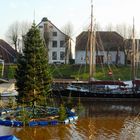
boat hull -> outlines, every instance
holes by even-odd
[[[53,91],[53,94],[58,97],[62,96],[69,97],[85,97],[100,98],[140,98],[140,93],[126,92],[128,93],[105,93],[91,92],[85,92],[73,91],[67,90],[63,90],[61,91]]]

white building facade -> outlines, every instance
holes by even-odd
[[[101,59],[102,64],[115,64],[116,62],[117,52],[115,51],[110,51],[109,53],[105,51],[101,51],[97,53],[99,54],[97,56],[95,52],[96,59],[96,63],[98,63],[97,60],[97,58],[102,59],[102,61]],[[86,51],[84,51],[80,50],[82,51],[77,51],[75,54],[75,64],[86,64]],[[118,64],[124,65],[125,61],[125,59],[124,52],[120,51],[118,55]],[[89,59],[89,51],[87,56],[88,56]],[[90,62],[88,61],[87,61],[88,63]]]
[[[67,56],[67,51],[69,47],[70,38],[61,31],[53,24],[46,18],[43,18],[41,22],[37,25],[39,29],[44,40],[45,41],[49,43],[45,46],[48,48],[48,56],[49,62],[50,64],[55,63],[62,64],[69,63],[68,54]],[[46,39],[45,37],[46,34]]]
[[[123,37],[121,37],[118,33],[114,32],[101,31],[96,33],[96,42],[94,55],[93,62],[94,60],[96,64],[119,64],[124,65],[125,63],[125,57],[123,49]],[[78,35],[76,39],[75,56],[75,64],[84,64],[89,63],[90,54],[89,52],[88,35],[89,33],[86,31],[84,31]]]

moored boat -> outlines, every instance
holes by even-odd
[[[70,97],[68,96],[75,97],[86,97],[103,98],[136,98],[140,98],[140,80],[130,81],[120,81],[98,80],[94,80],[96,81],[91,81],[88,83],[78,83],[76,84],[74,83],[70,85],[68,83],[68,85],[65,89],[57,91],[55,90],[54,89],[53,94],[56,96],[63,96]]]
[[[15,90],[11,91],[7,91],[0,93],[0,96],[3,97],[13,97],[18,96],[18,92]]]

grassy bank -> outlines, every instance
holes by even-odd
[[[113,65],[108,67],[107,65],[105,66],[98,66],[100,65],[96,66],[96,73],[94,74],[94,78],[97,79],[112,80],[110,79],[119,80],[117,79],[126,80],[130,80],[131,78],[131,67],[129,66],[117,66],[117,67]],[[51,66],[52,70],[52,75],[53,73],[54,78],[66,78],[83,79],[88,79],[89,77],[89,66],[81,65],[60,65],[54,66],[55,65]],[[110,69],[112,72],[112,76],[109,76],[108,73]]]
[[[53,78],[64,78],[69,79],[67,78],[78,79],[88,79],[89,77],[89,66],[83,65],[51,65],[51,72],[53,76]],[[118,80],[118,79],[125,80],[130,80],[131,78],[131,67],[129,66],[119,66],[117,67],[113,65],[109,67],[107,65],[105,66],[98,66],[100,65],[96,66],[96,73],[94,74],[94,78],[98,79],[111,80],[111,79]],[[4,75],[9,79],[13,79],[14,77],[16,66],[17,65],[13,65],[5,67]],[[110,76],[108,75],[109,69],[113,72],[112,76]],[[2,72],[2,67],[0,67],[0,72]],[[139,69],[138,71],[140,71]],[[139,72],[138,73],[139,75]]]

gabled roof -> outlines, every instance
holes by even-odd
[[[69,36],[64,33],[57,27],[49,20],[48,19],[47,17],[43,17],[41,21],[37,26],[38,26],[43,22],[48,22],[53,26],[60,32],[67,37],[70,38]]]
[[[131,50],[133,45],[132,46],[133,42],[133,39],[125,39],[124,44],[125,49],[127,49]],[[136,48],[140,48],[140,39],[135,39],[135,44]]]
[[[1,39],[0,40],[0,59],[3,59],[5,63],[14,63],[15,59],[16,59],[17,53],[8,43]]]
[[[100,50],[104,50],[115,51],[119,48],[119,50],[122,50],[123,48],[123,37],[116,32],[112,31],[97,31],[96,34],[96,49]],[[77,36],[76,41],[76,51],[81,50],[86,50],[86,47],[90,46],[88,44],[88,39],[89,33],[88,31],[84,31],[79,35]]]

